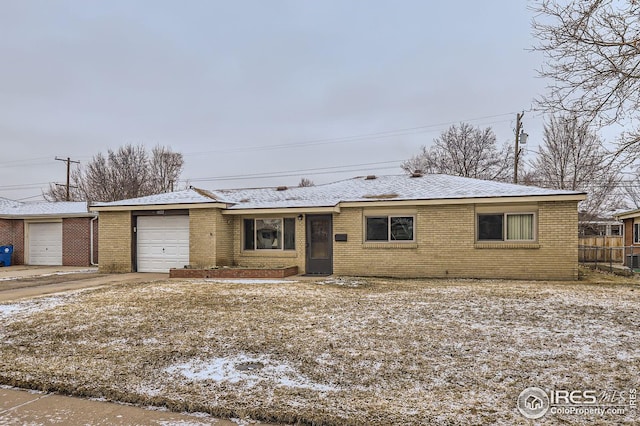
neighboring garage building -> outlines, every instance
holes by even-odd
[[[276,188],[206,191],[194,189],[90,206],[100,214],[100,270],[106,272],[155,271],[166,272],[171,268],[204,268],[229,266],[276,267],[297,266],[301,273],[369,276],[552,279],[576,279],[578,275],[578,202],[586,198],[582,192],[554,190],[443,175],[417,175],[411,176],[366,176],[314,187]]]
[[[624,226],[625,264],[634,269],[640,269],[640,208],[617,214],[615,219],[623,221]]]
[[[43,265],[87,266],[98,263],[98,232],[97,214],[89,212],[85,202],[41,202],[23,203],[4,199],[0,199],[0,245],[14,245],[12,264]]]

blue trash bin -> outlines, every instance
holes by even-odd
[[[3,245],[5,246],[0,246],[0,266],[11,266],[11,261],[13,250],[13,246],[11,245]]]

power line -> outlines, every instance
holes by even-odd
[[[429,124],[419,126],[367,133],[336,137],[315,139],[269,145],[261,145],[228,149],[191,152],[183,153],[183,155],[199,155],[209,153],[214,153],[237,152],[248,150],[266,150],[331,144],[355,142],[363,140],[376,139],[422,133],[435,128],[456,124],[462,122],[473,122],[501,117],[512,116],[515,112],[509,112],[472,118]],[[0,162],[0,166],[15,167],[27,165],[39,165],[50,164],[42,160],[48,160],[49,157],[36,157],[24,159]],[[487,122],[482,124],[496,124],[511,121],[511,119]],[[80,158],[91,158],[91,156],[83,156]],[[29,163],[27,164],[16,164],[18,163]]]
[[[439,127],[456,124],[462,122],[476,121],[506,116],[510,116],[514,113],[505,113],[464,120],[459,120],[406,128],[347,136],[331,138],[317,139],[302,141],[269,145],[246,146],[242,147],[185,153],[182,155],[199,155],[213,153],[220,153],[241,152],[249,150],[254,151],[262,151],[275,149],[292,148],[298,148],[343,143],[350,143],[373,139],[378,139],[423,133]],[[512,121],[512,119],[495,121],[489,124]]]
[[[70,157],[65,158],[67,159],[55,157],[56,162],[57,161],[62,161],[66,163],[66,201],[70,201],[70,174],[71,170],[70,169],[71,163],[80,164],[80,162],[71,160]],[[62,186],[64,185],[59,184],[55,185]]]
[[[317,171],[326,172],[349,172],[354,170],[337,170],[342,169],[375,165],[382,165],[387,164],[400,163],[405,160],[391,160],[393,161],[374,162],[340,166],[332,166],[316,168],[291,170],[287,171],[256,173],[251,174],[229,175],[188,179],[185,181],[194,182],[200,182],[224,180],[246,179],[253,178],[257,179],[262,178],[282,177],[295,176],[300,173],[309,174],[320,174],[318,173],[312,173]],[[392,167],[395,168],[400,165]]]

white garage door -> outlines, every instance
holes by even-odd
[[[32,223],[28,224],[29,251],[28,262],[31,265],[62,265],[62,222],[56,223]]]
[[[182,268],[189,263],[189,216],[183,215],[179,216],[138,216],[137,221],[137,272],[168,272],[170,268]]]

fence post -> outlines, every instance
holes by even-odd
[[[594,269],[598,269],[598,246],[596,246],[596,262],[594,267],[592,268]]]
[[[611,247],[609,247],[609,258],[610,268],[610,272],[613,272],[613,255],[612,257],[613,252],[613,248]]]

